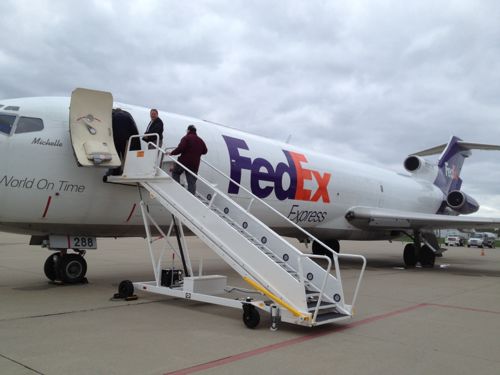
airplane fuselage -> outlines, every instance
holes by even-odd
[[[345,218],[346,212],[353,206],[375,207],[436,214],[443,200],[443,193],[430,181],[367,165],[347,161],[288,144],[268,139],[205,121],[163,112],[158,113],[165,125],[163,146],[170,149],[176,146],[190,124],[195,124],[199,134],[205,141],[209,150],[204,159],[250,190],[294,222],[307,229],[319,238],[366,240],[390,238],[394,233],[379,231],[363,231],[352,226]],[[26,98],[1,101],[0,115],[34,118],[43,120],[43,130],[15,133],[15,124],[12,133],[0,132],[0,230],[37,235],[53,234],[90,235],[101,237],[144,236],[144,229],[138,206],[140,198],[138,187],[104,183],[103,176],[108,169],[78,167],[73,151],[69,130],[69,98]],[[216,174],[203,163],[198,173],[243,204],[250,199],[244,191]],[[114,103],[132,114],[142,134],[149,121],[149,109]],[[283,235],[300,236],[290,227],[276,223],[264,212],[252,212]],[[163,207],[146,196],[150,211],[165,225],[169,222],[170,216]],[[19,110],[5,110],[9,106],[18,106]]]

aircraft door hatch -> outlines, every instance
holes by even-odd
[[[71,141],[77,161],[79,166],[92,167],[103,167],[108,168],[121,166],[121,162],[114,145],[112,127],[112,113],[113,99],[112,94],[108,92],[98,91],[81,88],[77,88],[72,92],[70,106],[70,117],[69,121]]]

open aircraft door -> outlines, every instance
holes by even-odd
[[[80,88],[76,88],[72,93],[70,105],[70,135],[75,155],[79,166],[92,167],[103,167],[107,168],[120,166],[121,162],[114,145],[112,127],[112,112],[113,98],[111,93]]]

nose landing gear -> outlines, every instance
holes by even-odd
[[[79,251],[76,253],[67,253],[67,251],[62,251],[50,255],[46,260],[44,266],[44,273],[49,280],[66,284],[86,283],[88,282],[86,278],[87,264],[83,256],[86,251]]]

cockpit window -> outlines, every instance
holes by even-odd
[[[18,106],[8,106],[4,108],[4,110],[19,111],[20,107]]]
[[[0,133],[10,134],[13,125],[16,118],[16,116],[4,114],[0,114]]]
[[[0,104],[0,108],[4,107],[2,106],[5,106]]]
[[[24,117],[20,117],[16,127],[15,134],[21,133],[34,132],[43,130],[44,127],[42,119],[38,118]]]

